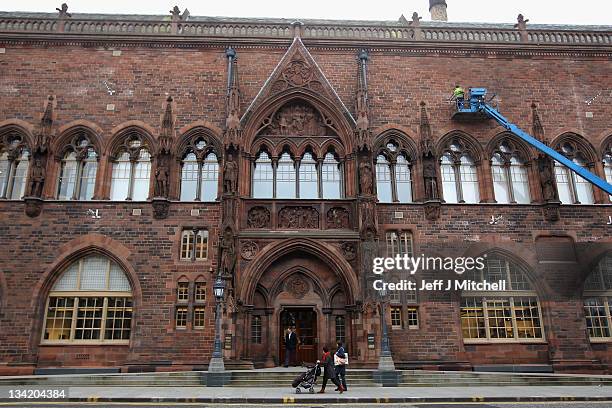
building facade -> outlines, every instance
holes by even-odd
[[[221,337],[226,365],[235,368],[274,366],[283,362],[283,329],[295,325],[301,342],[297,360],[314,361],[324,345],[344,341],[355,367],[376,367],[381,351],[381,299],[373,288],[372,259],[383,256],[487,257],[483,271],[468,275],[473,280],[507,281],[505,292],[393,291],[384,298],[391,352],[398,368],[472,369],[488,365],[544,365],[557,371],[610,372],[612,359],[612,245],[610,197],[508,133],[492,121],[458,122],[452,119],[455,102],[448,99],[455,84],[489,88],[505,117],[607,181],[612,180],[611,67],[612,27],[531,26],[520,16],[517,25],[464,24],[401,18],[398,22],[257,20],[192,17],[175,9],[169,16],[78,15],[62,8],[58,14],[0,12],[0,374],[23,374],[50,367],[111,367],[123,371],[205,369],[211,356],[215,332],[215,300],[211,288],[218,274],[226,281]],[[384,279],[452,279],[456,273],[433,269],[413,276],[392,270]],[[446,3],[433,14],[446,17]]]

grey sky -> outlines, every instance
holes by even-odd
[[[429,20],[428,0],[392,0],[374,1],[324,0],[293,1],[283,0],[216,0],[212,1],[192,0],[67,0],[70,12],[137,14],[166,14],[176,4],[183,10],[186,6],[192,15],[207,16],[313,18],[373,20],[397,20],[402,13],[409,19],[413,11],[417,11],[425,20]],[[447,0],[449,21],[458,22],[501,22],[514,23],[520,12],[533,23],[549,24],[612,25],[612,0],[584,0],[578,1],[558,0]],[[26,0],[12,1],[4,0],[0,10],[5,11],[40,11],[53,12],[63,0]]]

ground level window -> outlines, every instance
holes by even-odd
[[[418,308],[416,307],[408,307],[407,310],[407,316],[408,328],[411,329],[415,329],[419,327],[418,314]]]
[[[198,307],[194,307],[193,312],[193,322],[194,328],[201,329],[199,328],[204,328],[205,324],[205,307],[199,306]]]
[[[398,307],[393,306],[395,307],[391,307],[391,323],[392,329],[401,329],[402,327],[402,308],[398,306]]]
[[[252,343],[257,344],[261,344],[262,342],[262,329],[261,316],[253,316],[253,318],[251,324],[251,335]]]
[[[346,335],[346,323],[345,316],[340,315],[335,317],[335,324],[336,342],[340,342],[345,345]]]
[[[186,307],[177,307],[176,310],[176,319],[175,317],[176,324],[176,328],[186,328],[187,326],[188,312],[188,308]]]

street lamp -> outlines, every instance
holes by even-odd
[[[379,359],[379,364],[378,369],[381,371],[391,371],[395,370],[395,368],[390,348],[387,328],[386,317],[386,302],[387,291],[385,286],[383,282],[382,289],[379,290],[381,316],[381,326],[382,330],[381,341],[381,353]]]
[[[209,365],[208,371],[220,372],[224,371],[224,366],[221,348],[221,341],[220,337],[221,329],[221,301],[223,300],[225,287],[225,281],[218,275],[213,285],[213,291],[216,302],[216,308],[215,325],[216,323],[215,333],[214,350]]]

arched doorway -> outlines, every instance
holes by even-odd
[[[287,327],[295,326],[300,342],[297,354],[297,363],[313,363],[321,353],[323,345],[333,346],[338,339],[350,343],[352,338],[349,310],[355,290],[356,281],[354,273],[346,261],[335,254],[333,249],[323,244],[308,240],[287,240],[276,244],[275,247],[285,249],[274,256],[266,256],[264,249],[259,262],[252,264],[253,268],[248,269],[242,282],[251,287],[251,295],[248,287],[243,287],[240,292],[245,294],[244,299],[252,305],[245,344],[245,353],[256,366],[266,366],[283,365],[285,356],[284,335]],[[340,273],[340,267],[349,267]]]

